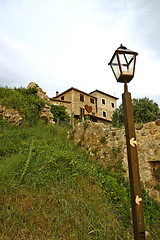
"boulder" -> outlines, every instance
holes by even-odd
[[[4,106],[1,106],[0,104],[0,114],[1,114],[3,119],[8,121],[9,123],[13,124],[20,125],[20,124],[22,121],[22,117],[20,113],[21,112],[19,112],[16,110],[10,107],[8,108]]]

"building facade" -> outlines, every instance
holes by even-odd
[[[109,121],[113,120],[112,119],[112,115],[115,110],[117,107],[117,102],[116,102],[118,98],[115,97],[101,91],[97,90],[94,91],[89,94],[97,98],[97,116],[100,117],[107,119]]]
[[[107,122],[111,122],[113,111],[116,109],[117,105],[116,100],[119,99],[115,97],[98,90],[96,90],[88,94],[78,89],[72,87],[65,91],[61,93],[56,92],[56,96],[50,99],[52,103],[53,104],[60,105],[64,105],[66,108],[67,112],[75,118],[79,118],[80,116],[85,117],[83,116],[89,115],[92,120],[96,122],[102,122],[106,123]]]

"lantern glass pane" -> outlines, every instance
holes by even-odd
[[[133,75],[134,65],[135,59],[135,55],[123,53],[119,53],[119,57],[122,71],[122,75]]]
[[[117,56],[116,54],[111,64],[111,67],[117,79],[118,79],[121,73],[120,74],[120,70],[118,62]]]

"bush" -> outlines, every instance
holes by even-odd
[[[70,122],[70,118],[66,111],[66,107],[57,105],[51,105],[51,112],[53,113],[54,119],[55,122],[59,122],[57,121],[69,123]]]

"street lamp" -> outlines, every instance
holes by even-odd
[[[125,126],[126,138],[127,150],[128,162],[129,172],[130,186],[131,196],[132,214],[133,220],[134,240],[144,240],[145,238],[144,217],[143,210],[142,197],[140,181],[138,160],[137,145],[135,130],[134,123],[133,108],[132,106],[131,95],[128,91],[127,84],[131,81],[134,76],[135,66],[137,53],[129,50],[121,44],[121,45],[115,52],[108,65],[110,65],[115,76],[118,82],[124,83],[124,92],[122,95],[123,108],[124,114]]]
[[[129,83],[132,79],[134,76],[135,66],[136,60],[136,56],[139,54],[130,50],[129,50],[121,44],[121,45],[115,52],[109,63],[116,78],[118,82],[120,82]]]

